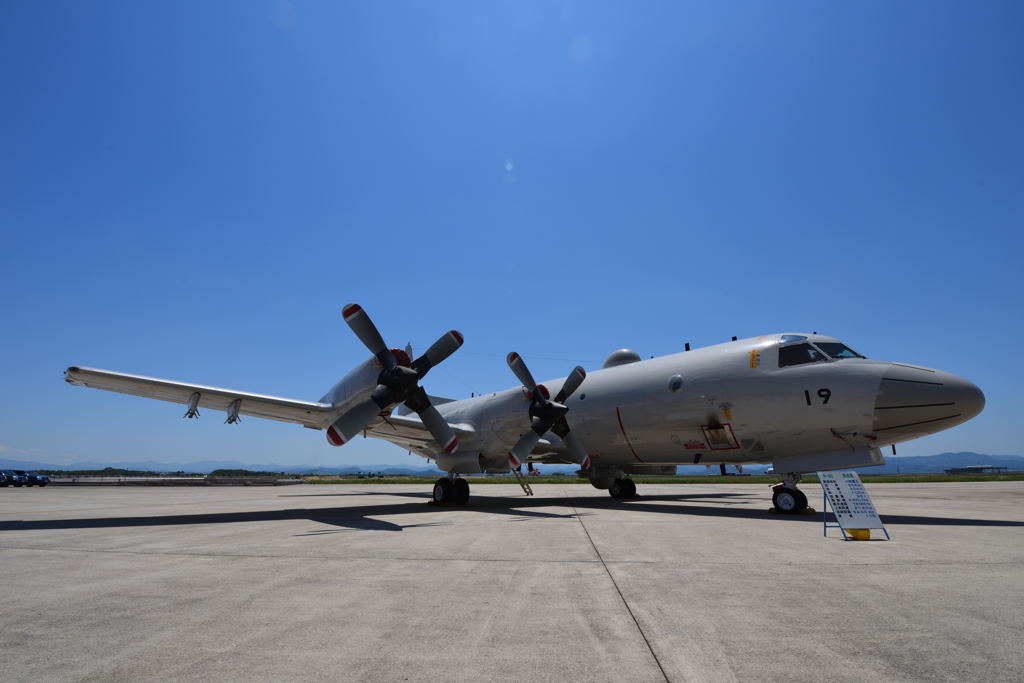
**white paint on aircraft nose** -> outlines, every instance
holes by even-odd
[[[980,413],[985,404],[984,395],[976,385],[951,373],[921,367],[892,363],[884,374],[877,393],[874,417],[874,432],[885,441],[900,441],[944,430],[964,422]]]

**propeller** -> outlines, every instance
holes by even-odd
[[[576,391],[585,379],[586,374],[582,367],[577,366],[568,376],[553,401],[548,396],[545,388],[538,386],[522,358],[514,351],[506,356],[509,367],[527,390],[532,400],[529,409],[529,414],[533,419],[530,429],[525,432],[509,453],[509,460],[513,467],[520,467],[544,434],[550,430],[554,432],[565,444],[569,458],[580,465],[582,469],[590,469],[590,459],[579,439],[572,432],[564,415],[570,410],[563,402]]]
[[[445,360],[463,344],[464,338],[456,329],[445,333],[421,356],[412,361],[410,353],[388,347],[371,319],[358,304],[350,304],[343,309],[343,318],[355,334],[384,367],[378,376],[378,383],[368,399],[341,415],[328,430],[328,439],[335,445],[341,445],[355,436],[381,413],[402,402],[417,414],[445,453],[454,452],[458,444],[455,434],[434,406],[419,382],[432,368]]]

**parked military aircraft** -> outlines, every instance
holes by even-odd
[[[185,404],[185,417],[197,417],[199,407],[226,411],[228,424],[244,415],[295,423],[326,432],[328,443],[339,447],[359,434],[384,439],[431,460],[448,475],[435,483],[432,498],[439,504],[466,505],[470,486],[459,474],[519,472],[523,463],[576,464],[592,485],[622,499],[637,495],[630,474],[674,474],[677,465],[772,463],[782,482],[773,487],[773,504],[781,512],[796,513],[807,508],[807,497],[796,487],[803,472],[884,464],[880,448],[953,427],[980,413],[985,397],[976,385],[947,372],[907,364],[867,359],[837,339],[817,334],[770,334],[645,360],[626,348],[611,353],[600,370],[589,373],[577,366],[564,378],[537,384],[522,357],[510,352],[506,362],[522,386],[458,401],[429,396],[419,382],[463,344],[463,335],[452,329],[414,360],[410,349],[389,348],[364,309],[354,303],[343,308],[343,319],[373,355],[355,367],[316,403],[74,366],[64,373],[68,383]]]

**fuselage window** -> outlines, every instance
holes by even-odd
[[[845,345],[837,342],[816,342],[816,346],[822,351],[830,357],[834,359],[857,358],[864,358],[862,356]]]
[[[825,355],[808,343],[802,343],[779,348],[779,367],[784,367],[809,363],[827,360]]]

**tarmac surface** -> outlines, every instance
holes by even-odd
[[[328,485],[284,487],[85,487],[0,489],[0,559],[3,599],[0,615],[0,678],[19,681],[270,680],[904,681],[945,680],[1021,681],[1024,672],[1024,482],[866,485],[893,540],[843,541],[837,528],[823,538],[821,515],[792,517],[769,514],[769,490],[763,485],[639,485],[640,498],[620,502],[586,485],[537,485],[529,499],[515,485],[475,485],[469,508],[438,508],[427,504],[430,485]],[[821,508],[819,487],[803,486],[814,506]]]

